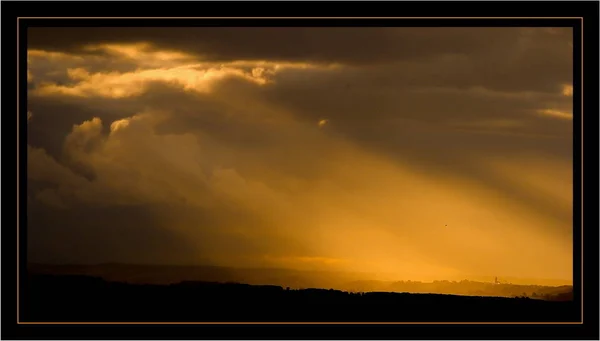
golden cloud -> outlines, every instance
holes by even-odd
[[[147,87],[153,82],[162,82],[179,86],[185,90],[203,93],[210,92],[212,84],[217,81],[232,77],[237,77],[258,85],[265,85],[269,81],[262,77],[255,77],[250,73],[245,73],[241,70],[229,68],[199,70],[195,68],[183,67],[169,69],[157,69],[145,70],[123,73],[114,72],[110,73],[91,73],[81,68],[67,70],[71,79],[79,81],[73,86],[48,83],[42,84],[35,92],[42,95],[57,94],[85,97],[95,96],[113,98],[122,98],[136,96],[146,91]]]
[[[562,119],[571,120],[573,119],[573,114],[569,112],[562,111],[553,109],[545,109],[541,110],[536,111],[541,115],[545,116]]]
[[[61,52],[49,51],[34,49],[30,49],[27,51],[28,59],[36,59],[36,58],[54,61],[84,61],[85,58],[91,58],[87,56],[86,57],[80,56],[73,54]]]
[[[37,94],[44,95],[59,94],[72,96],[85,97],[95,96],[113,98],[122,98],[136,96],[144,93],[152,82],[161,82],[178,86],[187,91],[203,93],[209,93],[216,82],[231,78],[238,78],[257,85],[265,85],[270,83],[269,75],[278,72],[273,64],[271,69],[259,68],[254,68],[249,71],[226,66],[217,68],[199,69],[195,66],[185,66],[167,69],[152,69],[121,73],[116,72],[104,73],[90,73],[82,68],[68,69],[67,73],[71,79],[78,82],[73,85],[61,85],[47,82],[41,83],[39,88],[33,91]]]
[[[318,124],[319,128],[321,128],[328,124],[330,122],[326,119],[323,119],[319,120]]]
[[[91,52],[103,52],[108,54],[112,58],[131,61],[142,67],[148,67],[153,68],[178,66],[191,62],[195,59],[192,55],[177,51],[157,50],[149,43],[141,42],[143,43],[125,44],[110,44],[88,45],[83,49]]]
[[[95,62],[102,60],[110,60],[114,63],[133,62],[137,69],[127,72],[99,72],[93,73],[84,67],[67,67],[65,71],[70,79],[77,82],[71,86],[42,81],[34,91],[37,95],[47,95],[58,94],[82,97],[95,96],[113,98],[122,98],[136,96],[146,91],[149,85],[154,82],[161,82],[182,87],[184,90],[205,93],[210,92],[214,83],[230,78],[238,78],[257,85],[265,85],[272,82],[272,78],[276,73],[291,69],[339,68],[338,64],[324,65],[314,65],[303,63],[296,63],[242,60],[223,63],[206,63],[191,55],[176,51],[156,50],[150,43],[136,43],[134,44],[104,44],[87,46],[83,49],[89,52],[103,52],[109,55],[82,56],[58,52],[50,52],[42,50],[29,50],[27,56],[48,60],[52,62],[63,62],[85,66],[86,61]],[[56,64],[59,68],[64,66]]]

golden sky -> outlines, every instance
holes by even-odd
[[[102,262],[193,264],[375,272],[395,279],[450,278],[489,275],[570,280],[572,276],[572,29],[544,28],[30,28],[28,32],[28,249],[30,261],[79,263]]]

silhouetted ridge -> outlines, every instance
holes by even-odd
[[[91,265],[71,264],[56,265],[30,263],[27,270],[33,274],[74,274],[101,277],[108,281],[114,281],[141,284],[174,284],[182,281],[205,282],[232,282],[256,285],[273,285],[296,288],[331,288],[352,292],[369,292],[373,291],[384,292],[435,293],[459,295],[516,297],[526,296],[537,299],[554,300],[573,300],[572,286],[565,285],[557,286],[548,286],[525,284],[513,284],[503,278],[499,285],[491,281],[484,281],[462,280],[458,281],[436,280],[430,282],[366,280],[370,275],[342,272],[314,271],[305,271],[268,268],[234,268],[218,266],[194,265],[143,265],[111,263]]]
[[[30,275],[23,307],[24,321],[121,321],[125,322],[160,321],[326,321],[502,321],[577,321],[576,308],[574,302],[554,302],[521,298],[482,297],[435,294],[416,294],[379,292],[353,293],[330,289],[315,289],[291,290],[280,286],[188,281],[167,285],[134,284],[118,282],[109,282],[97,277],[74,275],[61,276],[51,275]]]

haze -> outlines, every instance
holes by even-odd
[[[27,199],[28,261],[42,263],[104,263],[187,264],[365,272],[411,280],[496,276],[572,280],[572,30],[563,28],[30,28],[28,32],[28,180]]]

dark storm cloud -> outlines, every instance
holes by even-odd
[[[282,77],[277,87],[262,89],[258,96],[264,96],[266,100],[294,113],[298,119],[313,122],[326,116],[330,122],[327,129],[375,147],[415,154],[426,159],[434,159],[466,151],[511,152],[526,150],[570,157],[572,150],[572,123],[541,116],[536,111],[546,107],[558,107],[569,113],[572,99],[558,94],[480,91],[476,89],[456,90],[452,88],[412,87],[399,81],[386,84],[368,82],[368,71],[361,75],[355,75],[353,83],[348,83],[342,74],[336,82],[336,75],[322,78],[318,75],[302,79]],[[395,75],[402,74],[391,69],[389,73]],[[404,73],[412,73],[408,68]]]
[[[78,51],[82,45],[98,43],[119,43],[149,41],[161,48],[169,48],[193,52],[213,60],[227,61],[249,59],[283,60],[364,63],[421,58],[426,58],[446,53],[470,53],[478,51],[489,42],[494,40],[501,44],[508,42],[519,33],[514,29],[484,29],[475,33],[473,29],[457,28],[448,28],[443,31],[433,28],[242,28],[218,28],[205,27],[197,28],[30,28],[28,32],[28,43],[30,48]]]
[[[132,43],[142,41],[152,42],[159,48],[180,50],[195,54],[204,59],[216,61],[251,60],[267,60],[357,64],[364,65],[402,61],[423,61],[448,55],[466,59],[453,72],[460,77],[447,81],[455,86],[472,82],[489,83],[495,88],[545,88],[554,86],[556,82],[571,83],[571,63],[572,53],[567,45],[572,42],[572,30],[561,28],[402,28],[333,28],[90,28],[30,28],[28,34],[28,48],[80,52],[83,45],[103,43]],[[438,82],[444,82],[444,77],[436,77]]]

